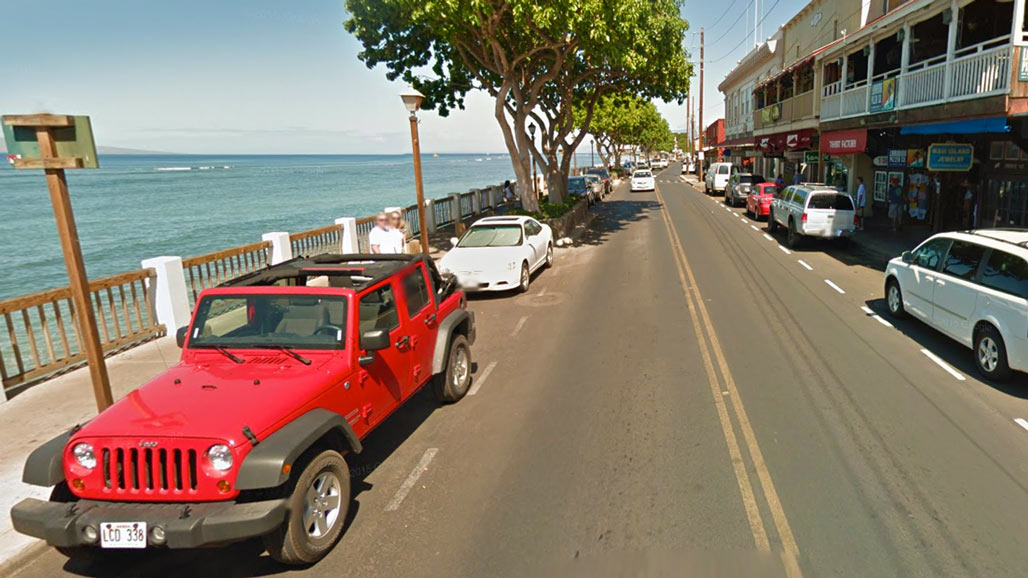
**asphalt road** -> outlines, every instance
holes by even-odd
[[[969,352],[914,321],[884,320],[880,272],[843,247],[811,244],[793,253],[757,223],[681,182],[677,164],[659,174],[657,192],[631,194],[623,186],[598,208],[599,216],[574,249],[558,251],[555,267],[539,274],[526,295],[473,298],[479,322],[474,395],[443,408],[421,394],[365,440],[365,454],[350,459],[355,496],[348,529],[334,551],[317,566],[297,570],[278,567],[253,542],[218,550],[134,554],[113,567],[74,563],[48,550],[17,571],[18,577],[89,576],[245,576],[290,573],[318,576],[429,576],[648,575],[877,577],[1028,576],[1028,433],[1013,420],[1028,415],[1028,377],[1000,386],[977,380]]]

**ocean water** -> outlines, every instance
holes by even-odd
[[[416,203],[411,155],[268,156],[150,155],[100,155],[100,169],[68,171],[68,183],[89,278],[94,278],[139,268],[141,259],[164,255],[191,256],[260,240],[261,234],[273,231],[296,232],[329,225],[338,217],[368,217],[386,206],[408,206]],[[0,300],[66,285],[67,277],[45,180],[41,171],[14,171],[5,161],[0,166]],[[441,154],[422,157],[426,197],[437,198],[514,179],[508,155]],[[189,166],[190,170],[157,170]]]

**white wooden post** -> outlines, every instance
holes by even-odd
[[[293,259],[291,243],[288,232],[270,232],[262,235],[262,240],[272,243],[270,259],[270,265],[275,265]]]
[[[951,0],[949,10],[951,14],[948,31],[946,56],[945,65],[943,98],[948,99],[951,93],[952,81],[951,75],[953,58],[956,50],[957,37],[959,29],[959,7],[956,0]]]
[[[342,235],[341,252],[344,254],[354,254],[359,252],[359,247],[356,235],[356,218],[348,217],[334,219],[335,223],[342,226]]]
[[[158,323],[165,325],[167,332],[172,335],[181,327],[188,326],[191,316],[182,258],[177,256],[162,256],[141,261],[142,268],[151,268],[155,270],[155,278],[152,283],[148,279],[147,286],[153,297],[153,313]]]
[[[867,67],[867,76],[864,103],[864,109],[863,113],[868,113],[870,110],[870,98],[874,75],[875,43],[873,37],[869,43],[869,49]]]
[[[902,29],[903,33],[903,41],[901,49],[901,65],[900,80],[897,85],[896,104],[897,109],[903,104],[903,97],[905,90],[905,81],[909,66],[910,56],[912,30],[909,24],[904,24]]]
[[[461,202],[459,193],[454,193],[449,195],[450,201],[451,219],[455,227],[462,222],[461,208],[460,206]]]
[[[481,194],[479,189],[472,189],[469,191],[473,193],[472,197],[472,213],[475,215],[481,214],[482,210],[481,201]]]
[[[434,234],[437,228],[434,207],[435,203],[434,199],[427,199],[425,202],[425,214],[426,222],[424,226],[429,234]]]

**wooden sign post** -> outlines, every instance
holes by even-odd
[[[64,169],[73,168],[96,167],[96,156],[88,118],[63,115],[38,114],[34,115],[10,115],[2,117],[9,152],[20,147],[14,146],[12,135],[19,131],[34,130],[39,156],[29,153],[13,160],[14,169],[44,169],[68,274],[76,321],[82,341],[79,345],[86,355],[98,411],[102,411],[114,403],[98,330],[95,312],[89,296],[88,283]],[[59,156],[59,149],[81,152],[83,156]],[[60,145],[54,133],[59,131],[62,137]]]

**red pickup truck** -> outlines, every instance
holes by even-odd
[[[178,364],[128,395],[86,424],[78,425],[35,450],[26,461],[24,482],[53,488],[50,501],[25,499],[11,510],[15,530],[44,540],[69,556],[94,558],[126,548],[189,548],[218,545],[261,536],[270,555],[281,562],[307,564],[320,560],[340,538],[351,500],[350,477],[345,455],[362,452],[362,439],[427,383],[441,402],[456,402],[468,392],[472,365],[470,347],[475,339],[475,321],[453,279],[439,274],[431,260],[421,256],[387,255],[324,255],[281,263],[200,293],[190,325],[177,331],[182,354]]]

